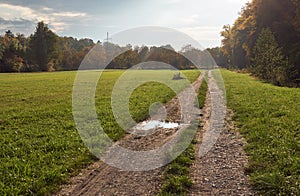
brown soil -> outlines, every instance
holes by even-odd
[[[226,113],[225,125],[216,142],[209,152],[203,156],[198,155],[199,149],[203,140],[203,136],[209,129],[211,125],[209,120],[211,115],[211,98],[209,92],[208,92],[205,106],[203,110],[204,115],[201,120],[203,128],[196,133],[196,138],[197,142],[196,147],[196,158],[191,168],[190,176],[193,182],[193,185],[190,191],[189,195],[255,195],[254,191],[251,188],[248,177],[245,173],[244,170],[247,164],[247,157],[244,152],[243,149],[245,142],[241,135],[239,133],[232,120],[233,112],[227,108],[227,115]]]
[[[69,183],[63,186],[61,191],[55,195],[156,195],[159,191],[161,187],[163,178],[163,169],[161,168],[148,171],[123,171],[106,164],[101,161],[98,161],[81,171],[80,174],[72,178]],[[174,137],[179,130],[178,128],[168,129],[159,128],[154,131],[157,131],[153,134],[145,136],[139,136],[132,134],[128,134],[116,144],[129,149],[142,151],[154,149],[161,146]],[[180,93],[179,95],[166,104],[165,108],[167,112],[167,121],[179,122],[182,121],[182,117],[179,101]],[[197,90],[200,86],[202,81],[202,75],[193,84],[193,88]],[[181,96],[188,100],[191,96],[184,95],[186,96]]]

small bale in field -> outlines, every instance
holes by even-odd
[[[186,79],[183,77],[181,77],[180,72],[176,74],[175,73],[172,79],[173,80],[177,80]]]

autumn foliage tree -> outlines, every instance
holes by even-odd
[[[24,35],[18,34],[16,37],[9,29],[2,38],[1,36],[0,39],[0,71],[3,72],[7,72],[5,71],[12,72],[20,72],[26,70],[25,61],[24,63],[26,48],[27,43]]]
[[[85,56],[95,44],[92,39],[82,39],[78,40],[71,37],[60,37],[50,30],[46,24],[42,22],[37,23],[36,31],[30,37],[26,37],[22,34],[15,34],[9,30],[7,30],[4,36],[0,36],[0,72],[23,72],[65,70],[76,70]]]
[[[39,22],[34,33],[27,38],[23,35],[19,34],[16,36],[10,31],[0,38],[0,72],[20,72],[43,71],[52,71],[77,70],[83,60],[89,65],[84,69],[95,69],[105,67],[111,69],[127,69],[143,62],[156,61],[165,63],[171,65],[177,69],[194,69],[195,65],[207,67],[211,62],[207,51],[198,50],[189,45],[183,47],[181,51],[175,51],[171,45],[159,46],[152,46],[149,48],[146,46],[132,46],[129,44],[125,46],[121,46],[110,42],[100,43],[95,44],[91,39],[78,39],[71,37],[60,37],[50,30],[45,22]],[[165,67],[158,66],[154,63],[140,68],[149,69],[164,69]],[[192,63],[189,59],[196,59]]]
[[[259,36],[262,38],[262,34],[266,34],[267,31],[263,29],[269,29],[272,33],[277,44],[280,49],[285,60],[282,65],[281,75],[273,76],[271,77],[278,78],[272,83],[291,86],[300,86],[300,80],[300,18],[300,0],[252,0],[252,2],[247,3],[241,12],[239,16],[233,25],[226,25],[221,33],[223,37],[221,50],[227,58],[229,66],[241,69],[245,68],[253,71],[255,66],[258,65],[252,59],[257,57],[257,44]],[[278,65],[267,65],[270,67],[274,66],[278,68]],[[285,70],[289,70],[287,75]],[[272,62],[276,62],[276,58]]]

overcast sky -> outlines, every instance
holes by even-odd
[[[0,30],[2,35],[8,29],[12,30],[14,33],[19,32],[29,36],[34,30],[37,22],[42,20],[48,24],[51,29],[59,35],[64,36],[72,36],[78,38],[90,38],[95,41],[104,39],[107,32],[114,34],[130,28],[144,26],[158,26],[172,28],[184,32],[196,40],[204,47],[220,46],[220,32],[224,24],[232,24],[237,17],[241,9],[249,0],[105,0],[86,0],[82,1],[74,0],[48,0],[0,0]]]

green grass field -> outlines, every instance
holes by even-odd
[[[0,150],[0,195],[11,194],[46,194],[57,190],[59,184],[64,183],[71,175],[75,175],[79,169],[94,161],[95,157],[91,155],[83,144],[77,132],[72,115],[72,87],[76,72],[56,72],[54,73],[0,74],[0,103],[1,107],[0,116],[1,145]],[[300,195],[300,106],[299,102],[300,90],[273,86],[256,80],[246,74],[239,74],[227,71],[222,71],[228,96],[228,106],[235,111],[234,119],[248,143],[245,150],[250,157],[250,163],[245,172],[250,172],[252,184],[264,194],[289,194]],[[124,135],[124,131],[120,128],[114,120],[110,105],[111,91],[117,79],[122,75],[122,71],[104,72],[97,90],[96,99],[97,113],[106,133],[116,141]],[[133,118],[140,121],[147,117],[149,106],[153,103],[159,101],[164,103],[175,95],[173,91],[164,85],[154,82],[150,82],[141,86],[132,93],[130,100],[130,110]],[[192,71],[184,71],[185,75],[192,81],[200,74]],[[162,71],[141,71],[141,74],[158,74]],[[170,80],[174,73],[165,73]]]
[[[263,195],[300,195],[300,89],[279,87],[258,81],[246,74],[239,74],[223,70],[222,72],[225,83],[227,94],[228,107],[235,111],[234,119],[243,135],[247,139],[248,144],[245,150],[250,157],[249,164],[246,172],[250,173],[252,182],[255,188],[260,191]]]
[[[1,108],[0,113],[0,139],[1,143],[0,152],[0,195],[11,194],[48,194],[57,190],[60,184],[65,182],[71,175],[75,175],[79,169],[94,161],[95,157],[91,155],[83,144],[79,136],[75,126],[72,114],[72,88],[76,72],[56,72],[54,73],[3,74],[0,74],[0,90],[1,94],[0,101]],[[111,71],[109,72],[104,72],[98,86],[96,96],[96,106],[99,119],[105,131],[112,139],[116,140],[120,138],[124,135],[124,131],[118,126],[113,117],[110,105],[111,91],[116,81],[121,75],[123,71]],[[149,82],[136,89],[131,96],[130,101],[130,111],[134,119],[138,120],[142,120],[146,118],[148,113],[148,109],[151,104],[158,101],[165,102],[175,95],[168,86],[153,82]],[[170,80],[175,72],[153,71],[140,71],[140,74],[147,74],[148,76],[162,74]],[[182,71],[191,81],[196,79],[199,74],[197,71]],[[176,81],[180,87],[180,81]]]

